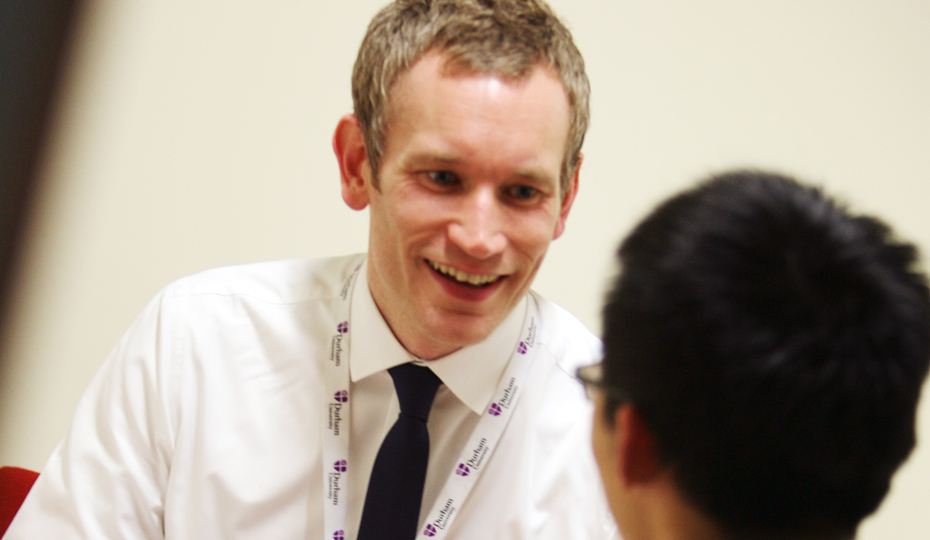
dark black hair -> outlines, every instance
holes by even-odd
[[[755,171],[738,171],[718,175],[660,205],[624,239],[618,253],[620,269],[604,310],[605,381],[624,390],[655,436],[660,456],[685,498],[733,536],[755,538],[852,537],[861,519],[874,511],[886,494],[892,475],[914,447],[916,407],[930,360],[930,299],[926,277],[916,269],[917,248],[894,238],[889,228],[874,217],[854,216],[816,188],[804,186],[789,177]],[[608,404],[608,416],[615,412],[617,401]]]

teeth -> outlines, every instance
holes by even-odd
[[[428,260],[429,264],[438,271],[453,278],[457,281],[477,286],[483,285],[495,281],[499,276],[470,274],[458,270],[451,267]]]

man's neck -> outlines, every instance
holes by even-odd
[[[718,526],[683,499],[680,493],[673,483],[669,473],[665,473],[663,477],[643,487],[638,498],[638,512],[641,518],[638,522],[636,536],[625,540],[730,540]]]

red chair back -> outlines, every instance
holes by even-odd
[[[6,531],[30,490],[39,475],[37,472],[16,467],[0,467],[0,538],[4,535]]]

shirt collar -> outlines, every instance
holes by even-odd
[[[356,382],[372,374],[413,360],[428,367],[436,374],[455,396],[477,414],[483,414],[489,403],[517,344],[525,315],[527,302],[525,295],[502,323],[483,341],[463,348],[441,358],[430,361],[421,361],[412,356],[397,340],[381,315],[371,295],[367,280],[367,259],[359,272],[352,296],[350,308],[351,329],[349,343],[351,380]]]

